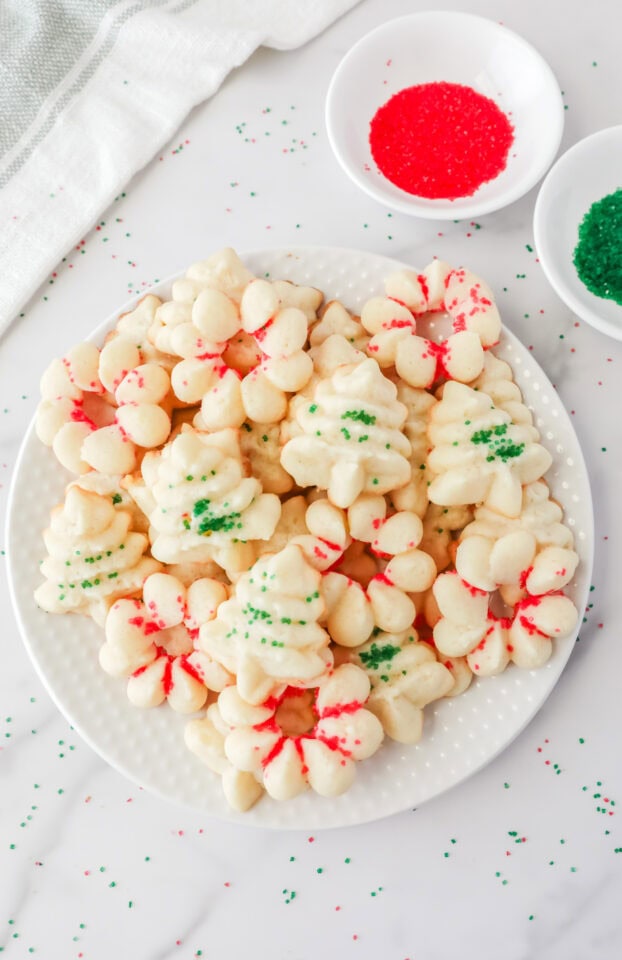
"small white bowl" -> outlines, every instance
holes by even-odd
[[[556,156],[563,129],[564,115],[561,91],[549,66],[529,43],[500,24],[475,15],[448,11],[432,11],[405,16],[383,24],[357,42],[341,62],[332,79],[327,96],[326,119],[329,141],[343,169],[361,189],[390,208],[426,219],[448,220],[479,216],[500,209],[521,197],[542,177]],[[482,185],[472,196],[452,200],[419,198],[395,186],[378,170],[369,145],[369,124],[378,109],[393,95],[410,86],[439,81],[463,84],[492,99],[514,125],[514,139],[505,169],[494,179]]]
[[[615,126],[600,131],[578,142],[559,159],[547,176],[539,192],[534,211],[534,235],[538,256],[547,279],[560,297],[576,315],[602,332],[622,341],[622,306],[613,301],[593,295],[579,278],[573,262],[573,254],[579,239],[578,230],[583,217],[594,203],[622,187],[622,126]]]

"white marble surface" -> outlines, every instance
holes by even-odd
[[[240,250],[297,243],[359,247],[422,265],[434,255],[468,265],[493,283],[505,322],[532,351],[557,388],[572,417],[588,464],[595,499],[596,557],[590,607],[568,666],[537,718],[497,760],[462,785],[419,809],[366,826],[326,832],[278,834],[214,821],[153,798],[109,768],[75,734],[49,699],[23,649],[10,607],[5,574],[0,582],[0,706],[0,946],[7,957],[52,960],[131,958],[138,960],[228,960],[246,955],[306,960],[318,955],[406,960],[442,960],[456,956],[496,960],[611,960],[621,955],[622,774],[617,734],[622,715],[619,680],[622,663],[616,565],[622,530],[617,500],[622,472],[618,418],[622,407],[621,346],[576,320],[548,287],[534,253],[531,221],[537,188],[514,206],[478,221],[438,224],[392,214],[353,188],[332,158],[323,126],[323,101],[332,70],[352,43],[382,20],[427,6],[404,0],[366,0],[307,47],[290,54],[261,51],[229,78],[215,97],[192,113],[169,146],[136,179],[42,287],[0,344],[0,499],[3,513],[19,442],[36,404],[38,377],[49,359],[79,339],[131,294],[227,243]],[[618,40],[621,17],[617,2],[455,0],[451,6],[499,19],[536,45],[556,72],[568,108],[562,150],[596,129],[619,123],[620,82]]]

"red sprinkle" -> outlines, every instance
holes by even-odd
[[[391,182],[408,193],[431,199],[451,199],[472,196],[481,185],[497,177],[505,168],[509,151],[514,139],[513,128],[508,118],[492,100],[466,85],[444,82],[432,82],[403,89],[388,100],[376,113],[371,121],[369,139],[372,155],[382,173]]]

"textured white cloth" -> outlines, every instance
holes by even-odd
[[[170,138],[192,107],[212,95],[232,68],[240,65],[261,45],[283,50],[295,48],[313,37],[358,1],[352,0],[87,0],[9,0],[0,7],[0,188],[0,334],[68,250],[77,243],[134,174],[145,165]]]

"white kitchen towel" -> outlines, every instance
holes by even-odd
[[[286,51],[303,44],[356,4],[357,0],[2,0],[0,7],[0,334],[63,256],[79,240],[128,181],[170,139],[191,108],[214,93],[231,69],[243,63],[260,45]]]

